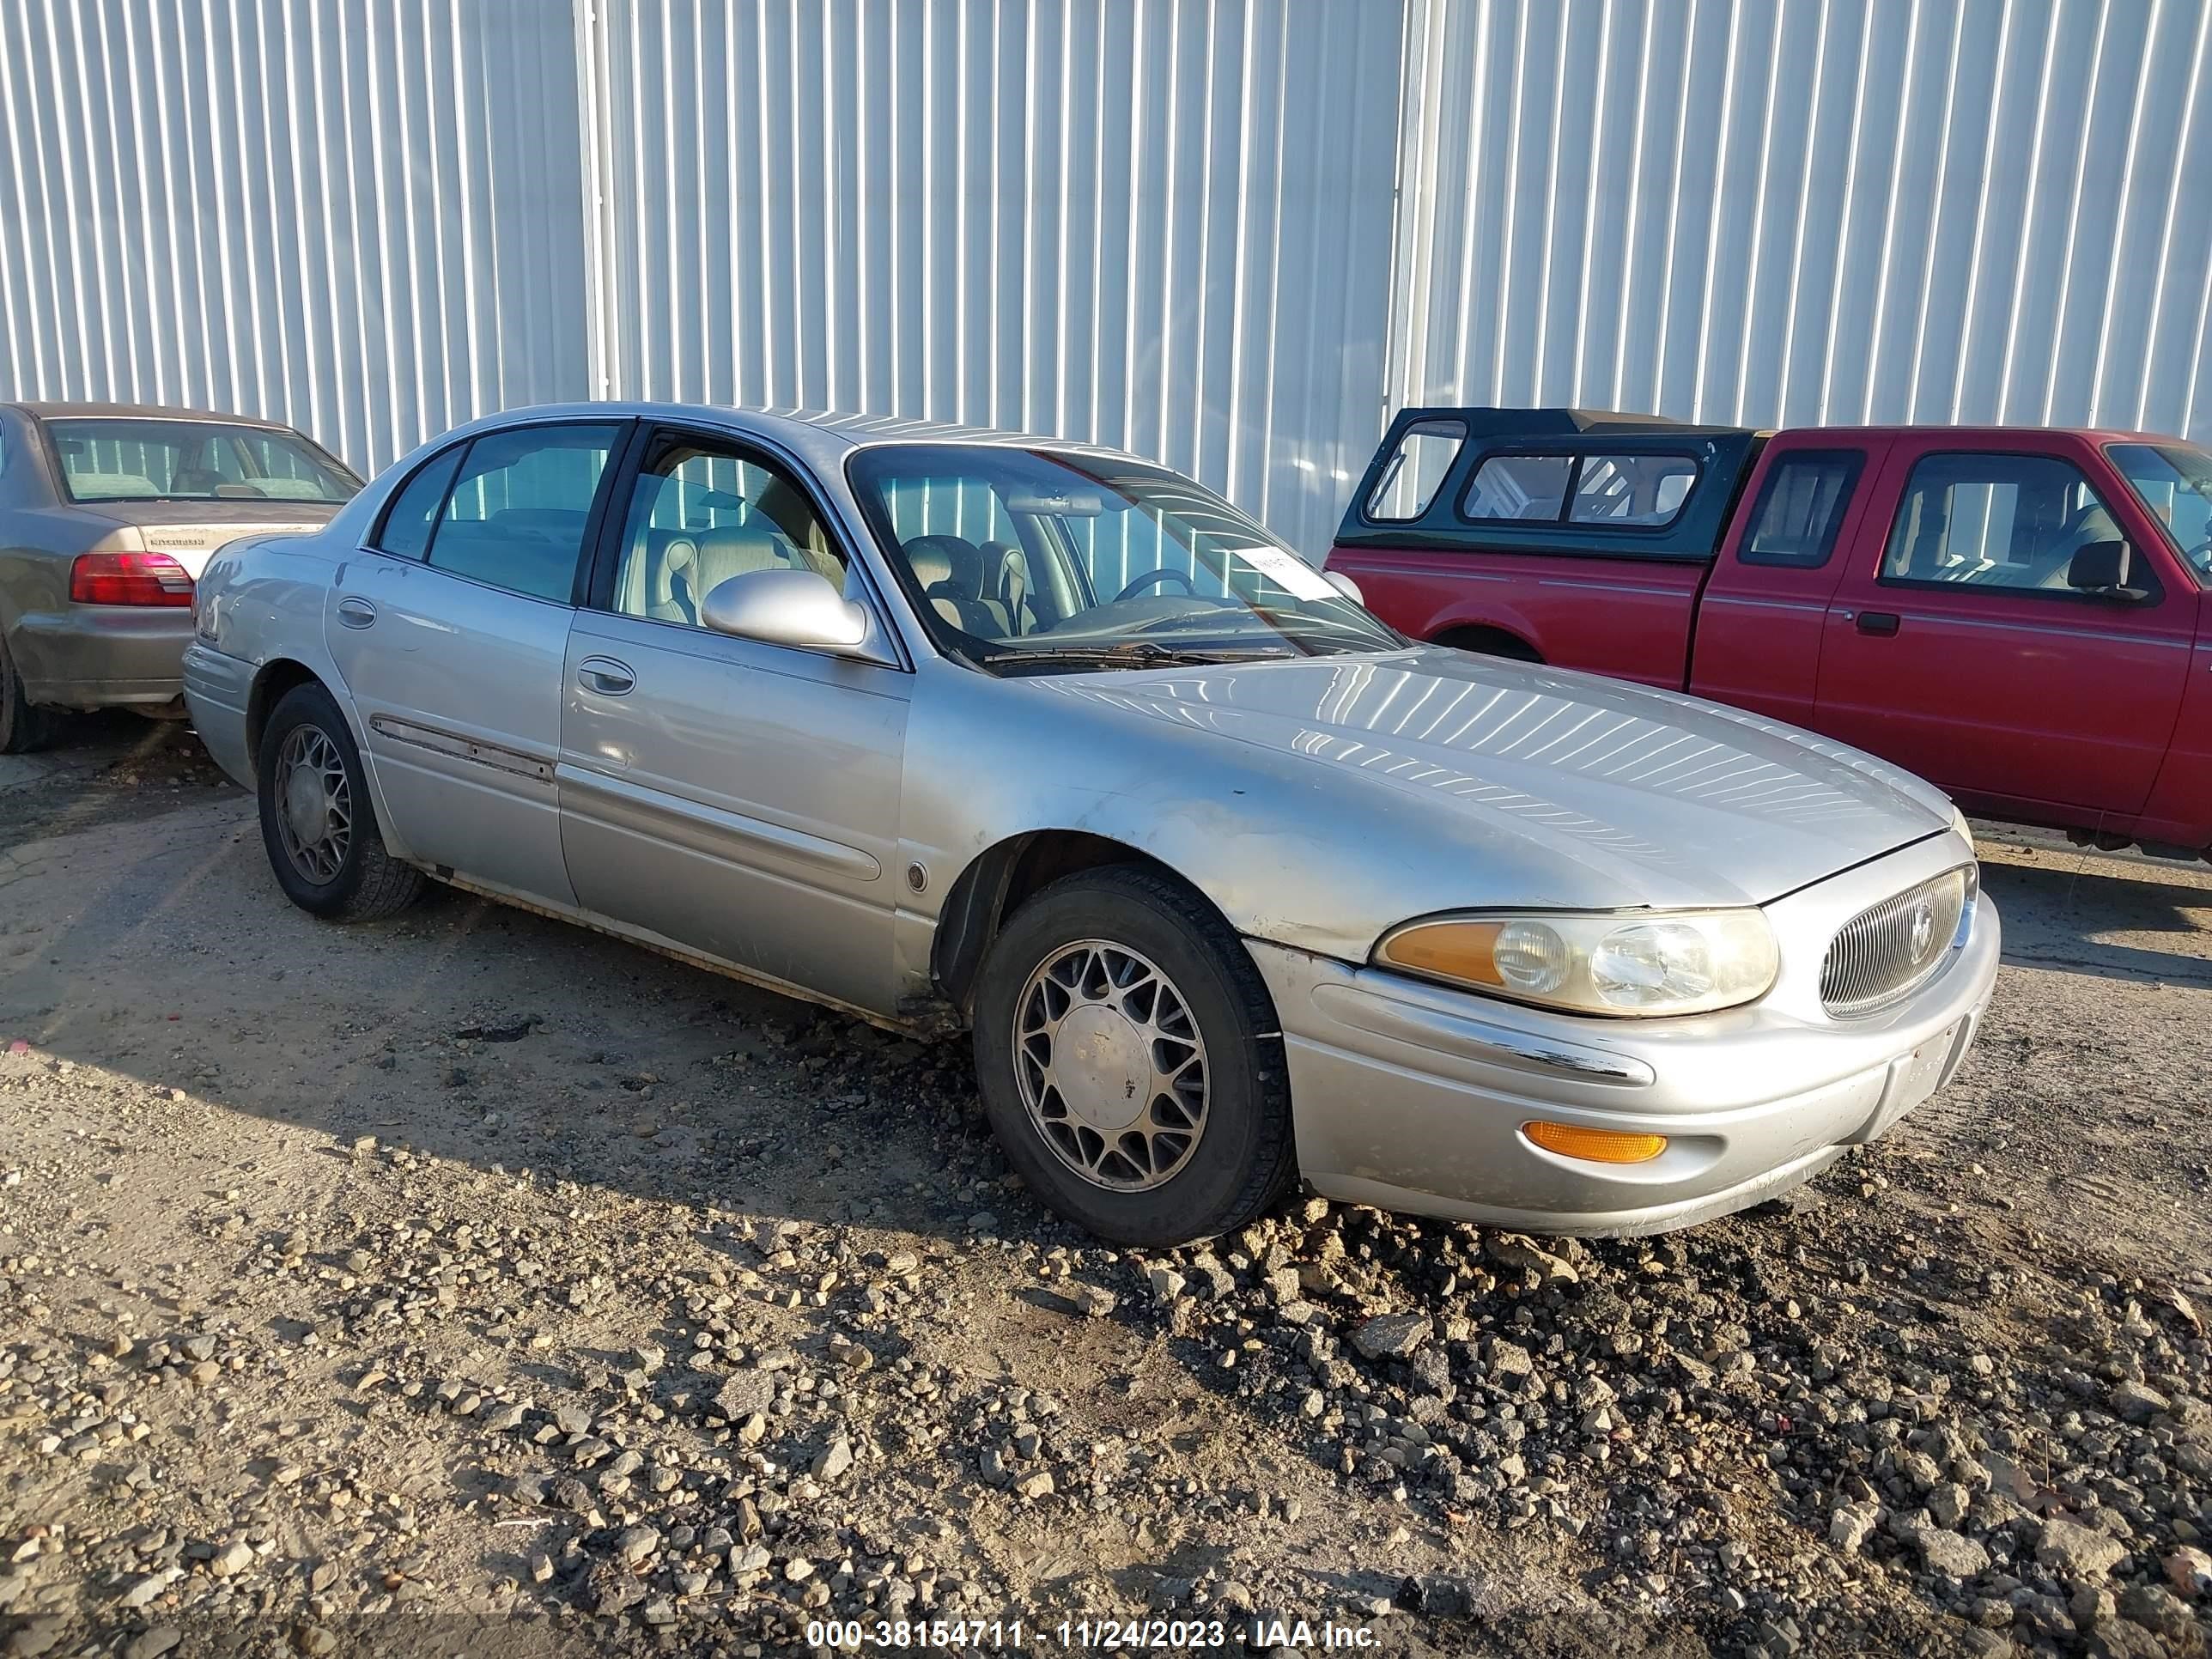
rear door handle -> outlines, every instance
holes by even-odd
[[[635,689],[635,675],[627,665],[610,657],[594,656],[584,659],[578,666],[578,681],[584,690],[610,696],[623,696]]]
[[[342,624],[355,629],[365,629],[372,625],[377,618],[378,611],[374,605],[365,599],[356,596],[347,596],[337,601],[337,611],[338,618]]]
[[[1871,635],[1891,636],[1899,634],[1901,621],[1897,614],[1875,611],[1863,611],[1856,617],[1856,628],[1860,633]]]

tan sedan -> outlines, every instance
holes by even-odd
[[[52,739],[58,711],[125,706],[154,714],[181,714],[181,657],[191,639],[194,583],[212,552],[246,535],[314,532],[360,489],[361,480],[342,463],[289,427],[204,411],[87,403],[0,403],[0,753],[23,752]]]

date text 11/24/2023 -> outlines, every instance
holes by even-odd
[[[1023,1620],[811,1620],[805,1628],[809,1646],[840,1650],[957,1649],[1020,1650],[1033,1644],[1055,1643],[1060,1650],[1198,1651],[1240,1644],[1256,1650],[1358,1650],[1376,1647],[1376,1635],[1370,1626],[1283,1617],[1259,1617],[1237,1621],[1217,1620],[1063,1620],[1055,1624],[1026,1626]]]

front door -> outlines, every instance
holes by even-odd
[[[2142,809],[2176,722],[2193,639],[2194,608],[2175,574],[2160,580],[2166,556],[2131,501],[2092,483],[2093,454],[2070,453],[2063,436],[2041,447],[1968,449],[1949,436],[1897,441],[1883,478],[1880,534],[1864,536],[1828,608],[1818,672],[1817,729],[1886,757],[1993,811],[2048,812],[2065,822],[2130,817]],[[2129,544],[2133,573],[2129,596],[2085,591],[2069,580],[2082,548],[2118,541]]]
[[[331,596],[325,635],[362,727],[364,756],[397,839],[416,860],[557,904],[574,902],[561,847],[555,775],[559,750],[562,678],[580,562],[611,452],[625,428],[619,422],[549,424],[489,432],[428,460],[403,489],[362,551],[348,561]]]
[[[563,680],[560,769],[563,848],[577,900],[587,909],[815,994],[885,1013],[896,1008],[892,924],[902,880],[896,860],[899,790],[911,676],[903,670],[819,651],[735,639],[702,626],[700,603],[720,581],[763,568],[811,569],[869,602],[796,468],[723,436],[667,428],[648,434],[610,518],[590,604],[574,617]]]

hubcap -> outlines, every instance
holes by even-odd
[[[1086,940],[1060,947],[1033,970],[1019,995],[1013,1042],[1016,1077],[1031,1121],[1061,1162],[1093,1185],[1119,1192],[1147,1191],[1167,1182],[1187,1164],[1204,1132],[1208,1095],[1204,1042],[1181,992],[1157,966],[1141,955],[1109,941]]]
[[[333,741],[317,726],[301,725],[288,733],[278,757],[275,781],[277,828],[288,857],[296,872],[313,884],[324,885],[334,879],[343,865],[350,844],[351,813],[350,785],[342,757]]]

